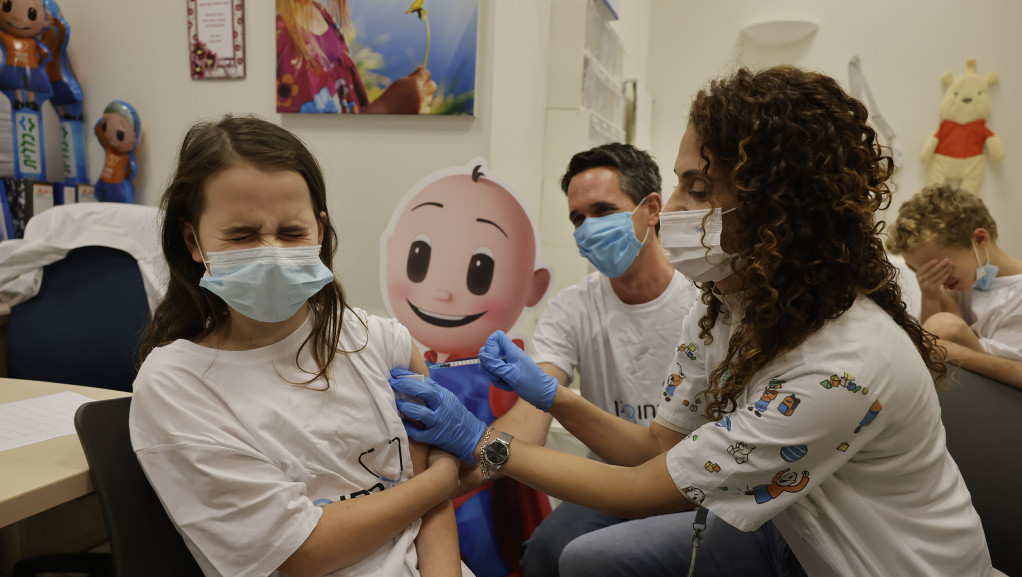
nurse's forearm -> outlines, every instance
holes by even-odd
[[[629,422],[603,410],[566,387],[559,387],[549,412],[566,429],[602,459],[609,463],[632,466],[642,464],[663,451],[648,427]]]
[[[623,518],[638,518],[690,509],[696,506],[680,493],[667,470],[665,452],[634,468],[611,465],[542,447],[515,439],[510,442],[510,456],[500,471],[505,474],[554,497]],[[495,439],[501,431],[494,431],[489,438]]]

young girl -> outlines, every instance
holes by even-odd
[[[163,246],[172,278],[143,341],[141,369],[135,382],[130,423],[132,443],[149,480],[206,576],[265,575],[315,576],[328,575],[462,575],[450,494],[457,484],[458,463],[451,455],[430,449],[406,438],[386,378],[393,367],[427,370],[406,329],[395,321],[376,317],[348,306],[341,286],[330,270],[337,239],[327,213],[325,188],[319,165],[304,145],[288,131],[256,118],[229,117],[190,128],[181,147],[176,173],[163,198]]]
[[[703,296],[683,322],[681,339],[654,422],[647,429],[612,417],[544,374],[502,334],[493,335],[478,356],[496,385],[513,388],[522,398],[550,414],[613,466],[550,451],[490,429],[475,437],[483,474],[499,471],[552,495],[621,517],[640,517],[703,506],[739,530],[752,531],[771,519],[802,566],[779,566],[779,575],[878,576],[995,576],[980,521],[963,480],[947,450],[933,375],[945,372],[935,342],[905,310],[893,265],[886,258],[875,213],[889,204],[893,163],[877,143],[864,106],[846,94],[833,79],[789,66],[754,72],[744,69],[712,83],[695,97],[674,168],[680,181],[661,214],[662,243],[677,271],[701,281]],[[398,401],[402,412],[428,426],[413,435],[419,440],[434,439],[434,429],[483,430],[430,382],[391,379],[396,390],[424,396],[427,408]],[[593,558],[593,575],[600,575],[601,559]],[[684,574],[685,567],[672,567],[670,574]]]
[[[428,70],[420,66],[412,74],[396,80],[374,100],[370,102],[355,62],[351,56],[344,32],[350,24],[346,0],[276,0],[277,52],[277,112],[418,114],[429,112],[429,106],[437,85],[432,81]]]

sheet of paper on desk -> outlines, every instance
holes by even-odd
[[[73,421],[75,413],[80,405],[95,400],[80,394],[72,392],[61,392],[24,400],[4,403],[0,403],[0,451],[35,443],[62,436],[76,434]]]

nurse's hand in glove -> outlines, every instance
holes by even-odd
[[[490,377],[493,384],[501,389],[515,392],[520,397],[544,412],[549,411],[559,382],[544,371],[519,347],[502,331],[498,330],[489,336],[484,346],[480,349],[478,357],[482,368]]]
[[[424,404],[401,398],[399,393],[396,403],[398,409],[406,418],[421,424],[421,428],[416,424],[404,422],[409,439],[443,449],[455,455],[468,464],[476,464],[475,449],[486,428],[485,424],[468,411],[455,395],[429,378],[403,369],[392,369],[389,383],[396,392],[419,398]]]

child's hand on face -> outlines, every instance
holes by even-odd
[[[920,267],[916,274],[918,284],[924,298],[939,299],[944,285],[951,276],[953,269],[953,264],[950,259],[945,258],[943,259],[935,259]]]

